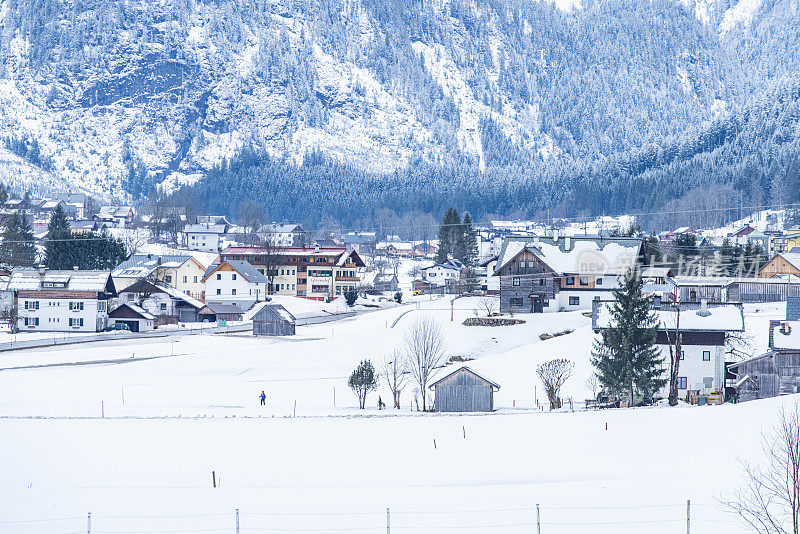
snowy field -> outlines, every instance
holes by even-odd
[[[385,532],[388,506],[394,532],[535,533],[535,504],[541,504],[542,533],[662,533],[685,532],[686,500],[691,498],[693,532],[748,532],[733,517],[719,509],[718,500],[727,496],[740,475],[736,457],[756,458],[758,431],[771,425],[780,404],[795,401],[794,397],[716,407],[653,408],[574,413],[550,413],[534,410],[534,395],[543,400],[535,369],[538,362],[564,356],[576,361],[575,373],[565,387],[564,396],[585,399],[592,337],[590,319],[579,313],[518,315],[526,324],[507,327],[465,327],[460,322],[476,313],[477,299],[457,299],[451,324],[449,299],[432,299],[329,323],[299,327],[297,337],[259,340],[247,335],[194,335],[171,339],[123,340],[1,354],[2,367],[117,359],[120,363],[0,371],[0,533],[86,533],[88,512],[92,512],[92,533],[159,532],[234,532],[234,509],[240,508],[240,532]],[[347,376],[362,358],[377,362],[401,341],[404,329],[421,315],[434,315],[445,331],[449,355],[475,359],[466,365],[501,385],[494,414],[461,416],[412,412],[413,385],[403,391],[403,410],[377,411],[378,394],[387,402],[392,397],[385,386],[368,397],[368,410],[358,411],[356,398],[346,386]],[[750,340],[754,351],[765,346],[767,321],[783,314],[779,306],[748,307],[748,327],[759,333]],[[567,331],[574,332],[541,342],[539,335]],[[267,407],[258,405],[261,389],[267,393]],[[213,470],[219,487],[212,487]]]

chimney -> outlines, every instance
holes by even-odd
[[[571,243],[571,241],[570,237],[566,236],[564,241],[565,243],[565,251],[568,252],[569,252]]]
[[[79,266],[73,266],[73,270],[76,271],[80,270],[79,269]]]
[[[320,250],[320,246],[319,243],[315,243],[314,246],[315,251],[317,254]]]
[[[45,265],[43,264],[39,264],[38,268],[38,272],[40,276],[42,276],[44,275],[46,270],[47,270]]]

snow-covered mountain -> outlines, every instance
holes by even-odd
[[[798,37],[798,6],[795,0],[698,0],[639,2],[632,0],[547,1],[499,0],[422,0],[403,3],[392,0],[83,0],[0,0],[2,68],[0,72],[0,136],[37,145],[43,166],[30,173],[3,170],[17,190],[58,186],[106,197],[146,194],[155,183],[168,190],[199,180],[246,149],[298,164],[311,152],[378,174],[405,168],[417,160],[433,165],[467,165],[482,171],[488,167],[601,160],[683,132],[725,114],[797,69],[800,60],[782,46]],[[5,158],[0,167],[20,165]]]

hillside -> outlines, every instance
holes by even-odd
[[[247,152],[291,170],[309,161],[341,182],[366,173],[377,191],[399,180],[433,187],[436,175],[460,177],[440,202],[469,201],[474,183],[486,183],[495,197],[477,207],[480,213],[554,207],[567,199],[563,180],[582,179],[581,170],[627,158],[643,146],[667,144],[745,109],[800,69],[798,7],[788,0],[697,2],[607,0],[550,3],[517,0],[419,1],[404,6],[388,0],[320,1],[221,0],[216,2],[145,0],[135,1],[1,0],[0,136],[36,141],[65,188],[83,189],[99,196],[146,195],[157,183],[170,192],[182,185],[221,179],[228,163]],[[411,197],[409,201],[418,211],[433,212],[437,201]],[[521,184],[529,196],[543,197],[532,207],[512,197]],[[293,203],[272,207],[277,217],[298,216]],[[325,204],[322,190],[312,190],[311,203]],[[321,215],[343,220],[342,214],[323,206]],[[215,184],[223,190],[239,191],[235,181]],[[240,198],[226,196],[228,210]],[[400,187],[396,196],[408,199],[408,191]]]

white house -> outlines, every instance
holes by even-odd
[[[675,344],[676,335],[680,335],[681,343],[681,353],[678,371],[678,389],[680,398],[685,399],[689,391],[697,391],[701,394],[715,392],[724,393],[725,383],[725,353],[726,339],[729,333],[744,332],[744,321],[743,306],[739,304],[709,305],[703,303],[697,304],[664,305],[661,309],[653,309],[659,324],[659,329],[656,343],[661,352],[665,378],[669,374],[670,346]],[[597,301],[593,307],[593,327],[596,333],[613,325],[608,301]],[[669,392],[668,385],[660,392],[660,397],[666,398]]]
[[[93,216],[93,219],[99,222],[108,223],[115,227],[124,228],[130,225],[135,216],[135,209],[131,206],[101,206],[98,213]]]
[[[180,322],[197,322],[199,310],[203,308],[204,304],[190,295],[186,294],[163,282],[141,279],[119,291],[117,300],[119,304],[132,304],[140,307],[156,317],[154,325],[173,324]]]
[[[186,244],[189,250],[209,252],[218,252],[221,248],[223,238],[227,233],[228,227],[223,224],[197,223],[199,224],[186,224],[184,231],[186,238]]]
[[[102,330],[107,324],[108,316],[108,302],[115,291],[109,271],[50,271],[42,268],[14,270],[9,281],[8,289],[14,292],[18,313],[17,325],[20,332],[29,331],[91,332]]]
[[[300,224],[287,223],[283,224],[271,223],[273,224],[262,225],[257,232],[258,237],[277,247],[299,247],[305,245],[306,237],[306,233]]]
[[[234,304],[245,311],[257,302],[266,300],[268,279],[263,274],[247,261],[239,260],[224,260],[217,264],[213,265],[208,268],[203,278],[206,288],[206,303]]]
[[[454,281],[458,280],[462,272],[465,268],[464,264],[460,261],[456,259],[449,259],[442,263],[438,263],[431,266],[422,268],[423,279],[435,286],[445,286],[449,283],[453,283]]]

